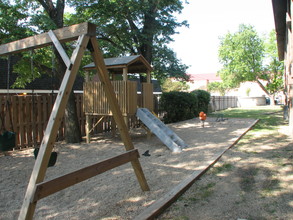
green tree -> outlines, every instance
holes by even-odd
[[[176,20],[175,13],[180,13],[183,7],[182,1],[178,0],[126,0],[122,1],[110,0],[100,1],[86,0],[88,1],[64,0],[18,0],[14,1],[0,0],[1,14],[3,16],[1,30],[1,43],[8,42],[47,31],[51,29],[61,28],[65,25],[69,25],[86,21],[97,24],[97,36],[104,53],[107,57],[111,56],[135,54],[142,54],[155,68],[154,76],[158,79],[162,80],[170,76],[178,78],[189,79],[185,72],[187,66],[183,64],[176,57],[176,53],[166,46],[172,40],[171,36],[176,33],[174,28],[187,25],[187,21],[179,22]],[[49,72],[53,68],[50,62],[41,62],[52,56],[56,57],[56,63],[53,71],[57,77],[61,80],[66,67],[56,50],[52,51],[44,49],[39,49],[34,52],[34,72],[36,77]],[[65,136],[67,142],[77,142],[81,139],[75,106],[73,93],[71,93],[65,113],[66,132]],[[23,86],[32,79],[29,72],[29,64],[30,54],[22,53],[22,63],[18,67],[19,76],[18,85]],[[76,10],[76,14],[65,14],[64,11],[66,2]],[[69,46],[63,45],[67,51],[72,48]],[[5,20],[9,20],[10,24],[5,25]],[[10,11],[8,14],[7,6]],[[11,14],[13,17],[10,21]]]
[[[271,99],[271,103],[273,104],[274,94],[280,89],[279,84],[280,83],[279,79],[280,71],[282,64],[278,65],[274,62],[277,61],[273,57],[273,38],[269,40],[267,46],[262,38],[260,38],[253,26],[241,24],[237,32],[233,34],[229,33],[224,36],[221,39],[219,51],[219,61],[223,64],[223,68],[219,72],[224,83],[227,88],[238,88],[241,82],[252,81],[257,82],[262,89]],[[265,65],[265,60],[269,60],[269,65]],[[278,71],[275,71],[277,67]]]
[[[82,1],[70,1],[71,6],[76,9],[76,14],[72,15],[70,19],[76,23],[87,21],[97,24],[97,36],[106,56],[113,56],[133,54],[142,54],[146,59],[150,63],[154,66],[153,76],[163,82],[165,78],[172,77],[188,80],[189,78],[186,72],[187,66],[183,64],[176,58],[176,54],[168,47],[168,43],[173,42],[172,35],[176,34],[175,29],[181,26],[187,26],[187,21],[178,22],[174,13],[181,13],[183,6],[182,0],[126,0],[122,1],[112,0],[96,1],[92,0]]]
[[[225,85],[223,82],[210,82],[208,85],[208,91],[211,92],[219,92],[221,96],[224,96],[226,92],[227,91],[229,90]]]
[[[180,91],[187,91],[189,89],[189,85],[187,85],[186,81],[174,81],[170,78],[167,78],[163,83],[161,87],[163,92]]]
[[[267,89],[269,93],[273,95],[277,92],[282,91],[284,87],[283,77],[284,69],[284,65],[283,61],[279,61],[278,56],[278,52],[276,38],[276,34],[275,30],[273,30],[269,33],[269,37],[266,39],[265,44],[265,71],[262,77],[261,78],[268,81],[267,82],[266,89]]]
[[[30,0],[2,1],[0,3],[1,11],[1,17],[0,21],[2,25],[5,19],[9,20],[7,25],[3,25],[1,29],[1,43],[8,42],[47,31],[51,29],[62,28],[64,25],[64,16],[65,0],[60,0],[56,1],[50,0],[38,0],[36,1]],[[32,56],[34,57],[33,62],[34,70],[32,71],[29,64],[30,64],[31,55],[28,53],[17,54],[21,57],[21,62],[15,67],[14,72],[18,72],[19,76],[16,82],[18,86],[24,86],[34,78],[39,76],[45,73],[52,72],[51,68],[52,68],[51,62],[48,62],[48,57],[52,56],[52,51],[48,50],[48,48],[35,50]],[[73,92],[72,90],[65,111],[65,142],[72,143],[80,142],[81,138],[81,135],[78,122],[75,101]],[[62,59],[56,49],[52,49],[56,60],[54,72],[58,79],[61,81],[65,72],[66,67]],[[4,12],[3,9],[8,9],[8,12]],[[10,16],[11,20],[7,19],[7,16]],[[34,72],[34,76],[31,76],[31,72]],[[9,10],[13,14],[9,15]],[[67,49],[65,45],[63,45],[65,49]],[[11,17],[15,15],[15,18]]]
[[[31,31],[26,27],[25,20],[27,16],[24,12],[25,12],[24,7],[20,4],[16,3],[12,5],[9,0],[0,0],[0,44],[4,44],[5,43],[23,38],[28,36],[31,35]]]

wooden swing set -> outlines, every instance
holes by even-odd
[[[129,162],[131,163],[141,188],[144,191],[148,191],[149,187],[146,180],[139,161],[139,153],[134,147],[129,135],[128,130],[117,102],[113,88],[108,76],[106,67],[96,39],[96,26],[87,22],[86,23],[78,24],[63,28],[2,45],[0,45],[0,56],[8,55],[32,49],[41,48],[52,44],[55,46],[67,67],[64,77],[62,82],[49,119],[40,148],[28,185],[24,200],[19,215],[19,220],[28,219],[32,219],[36,208],[37,201],[54,193],[104,172]],[[103,161],[49,181],[44,181],[47,167],[57,134],[62,119],[69,95],[76,77],[83,55],[86,49],[90,50],[98,74],[103,86],[112,112],[126,150],[126,153],[117,156]],[[71,58],[68,57],[61,44],[62,43],[72,41],[77,39],[76,47],[72,54]]]

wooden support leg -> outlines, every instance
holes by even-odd
[[[129,128],[128,117],[126,116],[122,117],[124,118],[124,120],[127,130]]]
[[[293,136],[293,85],[291,84],[287,85],[289,86],[289,131],[290,129],[289,133],[292,138]]]
[[[101,82],[104,88],[106,96],[108,99],[110,107],[113,113],[114,118],[117,124],[122,140],[127,151],[134,149],[134,147],[129,135],[128,130],[124,121],[121,111],[117,102],[113,87],[109,79],[104,61],[99,49],[99,46],[95,37],[91,37],[90,42],[91,42],[91,46],[90,50]],[[135,173],[141,187],[142,191],[148,191],[149,187],[146,180],[139,161],[137,158],[136,160],[131,162]]]
[[[116,123],[113,117],[111,117],[111,126],[112,136],[115,137],[116,133]]]
[[[33,169],[22,206],[20,212],[18,220],[28,220],[33,218],[33,216],[37,202],[32,202],[32,197],[33,199],[35,193],[36,185],[44,180],[45,174],[55,140],[56,140],[57,132],[64,114],[64,112],[68,99],[71,90],[77,74],[83,54],[89,41],[89,36],[81,35],[78,41],[77,46],[75,50],[72,55],[71,60],[72,65],[71,69],[67,68],[58,94],[47,125],[41,145],[40,150]]]
[[[90,132],[92,125],[92,117],[90,115],[86,115],[86,143],[90,143],[90,136],[91,138],[90,133]]]

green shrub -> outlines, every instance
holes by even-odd
[[[161,106],[161,110],[166,112],[165,116],[164,117],[164,121],[165,123],[169,123],[181,121],[189,119],[196,117],[198,114],[197,108],[198,104],[197,96],[196,98],[195,94],[185,92],[171,91],[173,92],[164,93],[162,94],[160,108]]]
[[[208,107],[210,100],[210,93],[204,90],[195,90],[190,93],[194,94],[197,98],[198,102],[197,111],[199,112],[204,111],[202,112],[208,113]]]

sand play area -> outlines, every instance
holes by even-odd
[[[255,120],[251,119],[230,119],[216,123],[216,118],[208,118],[203,129],[198,119],[193,119],[168,125],[189,146],[180,153],[172,153],[154,134],[149,140],[144,129],[134,129],[130,131],[132,140],[136,149],[138,149],[140,156],[139,160],[151,191],[143,192],[140,187],[130,163],[118,167],[54,194],[39,201],[35,212],[34,219],[71,219],[106,219],[117,220],[133,219],[160,198],[171,190],[195,171],[203,169],[220,154],[228,148],[245,132],[251,127]],[[32,149],[12,152],[10,156],[0,155],[1,176],[0,191],[0,220],[6,220],[17,219],[35,160]],[[79,144],[68,144],[56,143],[55,149],[58,153],[57,165],[48,168],[46,175],[46,181],[55,178],[125,152],[124,147],[119,137],[113,137],[109,134],[103,134],[94,138],[90,144],[83,143]],[[141,155],[148,150],[150,156]]]

